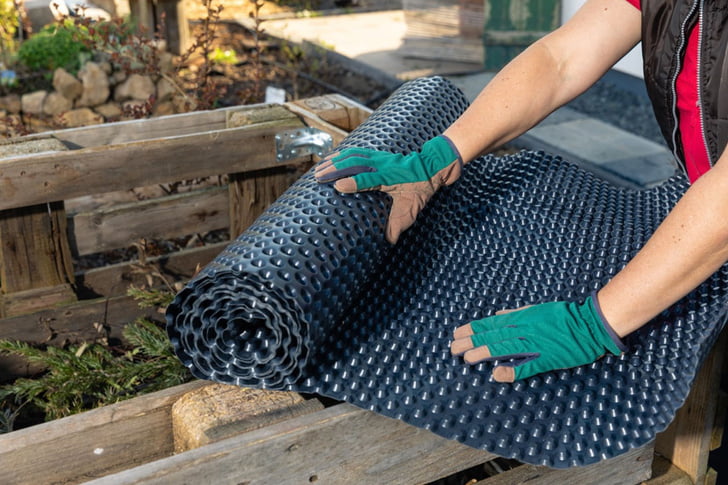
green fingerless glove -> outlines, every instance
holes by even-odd
[[[420,151],[405,155],[374,150],[356,148],[346,149],[328,156],[316,169],[314,175],[317,181],[323,183],[336,181],[334,186],[340,193],[350,193],[368,190],[380,190],[392,196],[392,206],[388,220],[386,236],[388,241],[395,244],[401,233],[413,224],[418,214],[436,191],[443,185],[449,185],[460,177],[463,162],[456,148],[446,136],[438,136],[425,143]]]
[[[618,355],[627,349],[602,315],[594,294],[582,304],[566,302],[555,302],[542,304],[476,321],[471,323],[473,334],[470,338],[474,347],[487,346],[491,356],[487,360],[499,360],[499,366],[512,366],[515,372],[515,379],[520,379],[551,370],[569,368],[592,363],[607,352]]]

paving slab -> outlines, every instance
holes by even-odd
[[[671,152],[663,146],[615,127],[602,121],[582,115],[568,119],[575,114],[567,112],[567,116],[562,117],[562,121],[541,123],[515,141],[516,145],[538,150],[543,150],[581,164],[599,174],[616,182],[639,187],[651,186],[673,175],[675,168]]]

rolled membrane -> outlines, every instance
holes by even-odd
[[[467,164],[459,181],[439,191],[395,247],[384,241],[384,225],[390,201],[378,192],[342,196],[306,174],[179,294],[167,312],[168,330],[178,356],[197,377],[242,385],[314,393],[345,401],[478,448],[524,462],[560,468],[593,463],[647,444],[669,424],[683,403],[701,363],[724,326],[728,299],[728,274],[725,267],[676,304],[624,340],[630,349],[619,356],[608,355],[588,365],[548,372],[509,384],[496,383],[489,377],[494,363],[467,364],[448,351],[454,328],[502,309],[555,300],[579,301],[606,283],[635,255],[688,187],[682,174],[644,190],[633,190],[613,185],[564,160],[541,152],[523,152],[502,157],[484,156]],[[402,87],[341,145],[407,152],[415,149],[447,127],[466,107],[463,95],[440,77],[414,81]]]
[[[168,309],[169,335],[180,359],[196,377],[243,385],[280,390],[299,380],[313,350],[320,347],[332,326],[337,325],[346,310],[358,296],[391,247],[384,239],[384,229],[390,202],[383,194],[372,192],[342,197],[329,185],[317,184],[310,171],[294,184],[247,230],[186,286]],[[418,149],[426,141],[442,132],[468,105],[462,93],[441,77],[416,80],[398,91],[344,141],[339,147],[362,147],[405,153]]]

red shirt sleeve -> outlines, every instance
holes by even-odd
[[[641,0],[625,0],[639,10],[641,10]]]

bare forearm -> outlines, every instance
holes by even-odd
[[[724,217],[728,206],[728,164],[725,153],[720,162],[690,188],[635,258],[598,293],[598,299],[607,320],[620,336],[632,332],[691,291],[721,267],[728,259],[728,218]]]
[[[637,43],[640,37],[641,17],[639,11],[624,1],[604,0],[589,0],[569,22],[531,46],[503,69],[484,89],[471,106],[445,133],[453,142],[466,162],[507,142],[531,128],[557,108],[574,98],[599,79],[611,66]]]
[[[554,93],[559,85],[560,75],[557,61],[542,42],[533,45],[496,75],[480,94],[466,112],[444,132],[457,146],[464,160],[468,161],[503,144],[528,130],[557,108]]]

